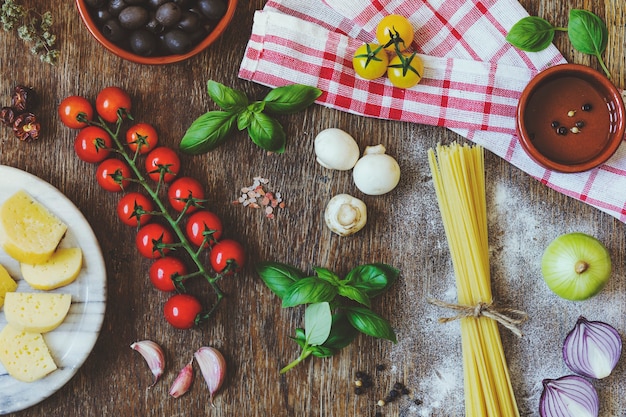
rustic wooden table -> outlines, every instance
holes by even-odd
[[[377,402],[398,381],[405,383],[412,393],[379,410],[384,415],[419,416],[448,416],[464,414],[459,325],[435,323],[441,312],[426,303],[427,295],[442,296],[454,287],[449,255],[426,159],[426,150],[437,144],[464,140],[446,129],[362,118],[318,106],[281,119],[289,137],[284,155],[267,155],[239,132],[217,151],[201,156],[181,156],[183,174],[199,179],[208,191],[209,207],[222,217],[227,235],[245,243],[249,259],[244,271],[222,283],[228,297],[208,324],[190,331],[174,330],[162,319],[162,306],[168,296],[151,288],[147,276],[149,261],[136,253],[133,229],[121,224],[114,213],[120,195],[104,192],[95,181],[95,166],[80,162],[71,148],[75,132],[61,126],[55,110],[62,98],[77,93],[93,100],[100,89],[114,84],[127,90],[133,98],[135,119],[155,124],[163,144],[176,148],[185,130],[198,115],[215,107],[206,94],[206,81],[211,79],[245,91],[250,97],[261,98],[268,89],[236,77],[250,32],[254,10],[263,8],[264,0],[241,0],[231,27],[209,50],[186,62],[164,66],[144,66],[125,61],[104,50],[87,32],[72,1],[51,2],[23,1],[30,6],[53,11],[61,56],[56,67],[40,63],[13,33],[1,32],[0,89],[7,105],[13,86],[20,83],[34,87],[43,99],[38,111],[44,131],[41,141],[20,144],[6,127],[0,130],[0,163],[29,171],[60,189],[83,212],[98,237],[107,268],[108,299],[104,324],[93,352],[74,377],[52,396],[15,416],[236,416],[374,416]],[[623,333],[626,329],[624,225],[610,216],[546,187],[498,157],[486,153],[486,172],[495,297],[530,313],[523,340],[503,331],[502,335],[522,415],[536,415],[541,379],[559,377],[567,372],[560,357],[560,342],[580,314],[608,320]],[[309,359],[282,377],[277,371],[300,354],[297,345],[288,338],[302,322],[302,309],[280,309],[280,301],[266,288],[254,271],[255,263],[265,260],[283,261],[308,271],[318,265],[343,274],[360,263],[387,262],[403,271],[393,290],[375,300],[372,308],[391,321],[398,335],[398,344],[361,337],[331,359]],[[401,164],[403,179],[396,191],[380,197],[363,196],[371,215],[366,229],[345,239],[331,233],[323,223],[323,208],[332,195],[344,192],[359,195],[348,173],[324,171],[315,161],[312,144],[315,134],[327,127],[339,127],[353,134],[361,147],[382,142]],[[601,295],[585,303],[564,302],[548,292],[541,279],[538,263],[543,249],[556,235],[575,230],[593,234],[608,246],[614,261],[614,276]],[[624,30],[626,7],[623,1],[521,0],[530,13],[563,24],[571,7],[590,9],[604,18],[609,28],[608,66],[618,87],[625,88]],[[197,368],[192,391],[178,400],[167,396],[169,385],[195,349],[203,345],[215,346],[225,354],[228,365],[227,379],[211,410],[208,392]],[[249,185],[255,176],[268,177],[271,189],[282,192],[287,207],[268,220],[261,211],[232,205],[242,186]],[[626,371],[623,360],[613,376],[597,384],[603,416],[626,415],[622,392]],[[168,365],[162,381],[150,390],[151,375],[142,358],[128,346],[139,339],[153,339],[165,348]],[[557,36],[556,44],[568,60],[597,67],[597,62],[572,50],[565,36]],[[375,385],[359,397],[353,393],[356,371],[369,372]]]

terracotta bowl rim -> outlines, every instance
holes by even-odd
[[[567,63],[555,65],[544,70],[535,75],[524,89],[517,105],[516,120],[517,135],[522,146],[531,158],[546,168],[565,173],[583,172],[594,168],[606,162],[617,150],[623,140],[626,126],[625,121],[626,110],[621,94],[615,85],[602,73],[588,66],[579,64]],[[550,159],[538,151],[531,141],[524,124],[524,112],[530,98],[536,89],[546,81],[564,75],[574,75],[591,81],[597,86],[601,86],[616,105],[617,123],[617,129],[604,149],[594,157],[584,162],[572,164],[565,164]]]
[[[228,6],[225,14],[209,34],[191,50],[183,54],[145,57],[133,53],[120,47],[109,40],[101,33],[89,12],[90,10],[84,0],[75,0],[76,5],[82,21],[85,25],[92,36],[103,46],[108,50],[118,56],[124,59],[138,64],[157,65],[171,64],[186,60],[198,54],[207,48],[219,38],[229,25],[234,15],[237,6],[238,0],[228,0]]]

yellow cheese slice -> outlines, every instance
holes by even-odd
[[[47,261],[39,264],[28,264],[22,263],[20,267],[23,278],[32,288],[42,290],[49,290],[58,288],[72,283],[79,275],[82,265],[82,252],[80,248],[58,248]]]
[[[53,254],[68,227],[59,219],[46,209],[43,205],[36,201],[25,191],[20,190],[5,201],[0,208],[0,244],[9,255],[20,262],[34,264],[46,261]]]
[[[6,293],[11,292],[16,290],[18,285],[12,278],[4,267],[4,266],[0,265],[0,307],[2,307],[4,303]]]
[[[51,355],[48,347],[42,335],[38,333],[32,333],[18,330],[9,324],[0,333],[0,360],[10,375],[18,380],[26,382],[32,382],[42,378],[58,368]]]
[[[44,293],[10,292],[6,294],[4,309],[5,317],[8,323],[18,330],[23,330],[29,332],[44,333],[52,330],[59,326],[65,318],[69,310],[71,303],[71,294]]]

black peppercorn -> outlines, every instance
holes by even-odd
[[[582,105],[582,110],[585,111],[591,111],[592,107],[593,106],[589,103],[586,103]]]
[[[399,396],[399,392],[397,390],[393,389],[389,392],[388,396],[393,399],[397,398]]]
[[[400,391],[404,389],[405,388],[404,384],[400,383],[401,382],[396,382],[393,387],[394,390]]]
[[[356,387],[354,390],[354,394],[357,395],[361,395],[363,393],[363,389],[360,387]]]
[[[552,121],[551,123],[551,127],[553,128],[557,128],[560,124],[559,122],[555,120],[556,121]]]
[[[567,130],[568,131],[566,127],[562,126],[558,128],[557,131],[558,134],[563,135],[567,134]]]
[[[584,121],[580,120],[582,121],[577,121],[575,125],[576,125],[576,127],[580,128],[584,127],[585,124]]]

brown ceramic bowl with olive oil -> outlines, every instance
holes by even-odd
[[[174,25],[170,28],[139,27],[134,29],[127,29],[121,34],[111,32],[111,26],[119,29],[119,25],[106,26],[107,21],[115,23],[116,18],[105,14],[109,11],[104,10],[108,0],[99,2],[105,4],[99,9],[90,6],[90,0],[75,0],[81,19],[93,37],[109,51],[126,60],[141,64],[156,65],[170,64],[186,60],[200,53],[216,41],[224,32],[233,18],[237,5],[237,0],[223,0],[224,6],[220,16],[211,18],[202,15],[203,30],[198,33],[180,28]],[[157,43],[151,52],[142,49],[141,53],[137,52],[138,48],[133,49],[129,42],[135,31],[142,31],[144,36],[148,35],[144,32],[152,32],[157,38]],[[170,44],[177,44],[180,50],[173,52],[165,45],[164,36],[165,31],[176,31],[179,36],[189,35],[191,40],[170,39]],[[146,9],[150,15],[154,15],[156,11]],[[190,10],[182,10],[183,14]],[[189,41],[189,45],[184,44]]]
[[[523,91],[517,107],[517,133],[522,146],[532,159],[546,168],[561,172],[569,173],[587,171],[604,163],[615,153],[624,138],[625,126],[625,108],[620,92],[605,75],[587,66],[575,64],[561,64],[549,68],[536,75]]]

